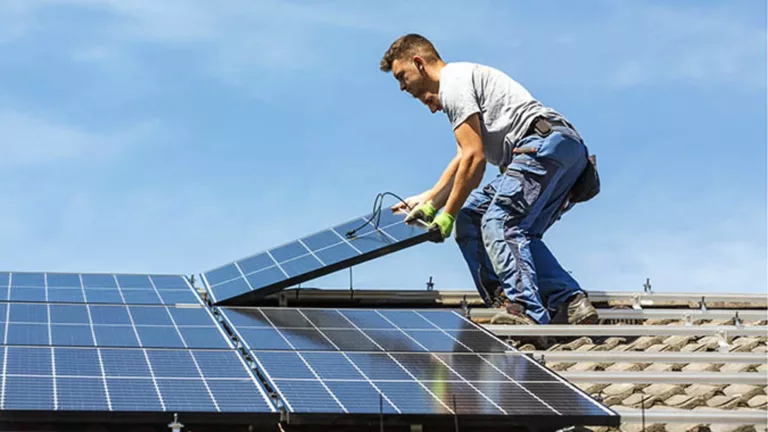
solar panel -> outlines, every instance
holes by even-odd
[[[216,422],[224,420],[219,415],[252,417],[261,413],[273,417],[276,411],[264,387],[239,353],[224,329],[183,276],[67,273],[2,272],[0,276],[0,332],[0,411],[5,420],[51,418],[55,414],[76,412],[77,418],[95,418],[120,421],[145,421],[149,418],[167,420],[168,412],[181,412],[195,416],[214,416]],[[112,416],[116,412],[142,413],[132,417]]]
[[[379,216],[367,215],[223,266],[204,273],[203,280],[214,302],[221,305],[233,305],[273,293],[285,288],[427,241],[435,237],[436,233],[426,230],[424,224],[410,225],[404,224],[404,216],[383,210]],[[355,235],[348,235],[353,230]]]
[[[112,304],[156,304],[201,303],[200,299],[184,276],[180,275],[116,274],[0,272],[0,300],[30,302]]]
[[[45,411],[100,411],[147,412],[160,411],[183,412],[275,412],[266,394],[240,356],[233,350],[177,350],[155,349],[34,347],[0,347],[2,363],[1,409],[5,411],[22,410]]]
[[[425,310],[400,310],[221,307],[220,311],[225,321],[251,356],[260,371],[291,413],[309,415],[332,414],[408,414],[432,416],[452,415],[500,419],[505,423],[535,420],[541,425],[562,427],[575,424],[618,425],[619,416],[529,357],[511,347],[453,311]]]

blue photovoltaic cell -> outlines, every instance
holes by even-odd
[[[201,301],[184,276],[180,275],[101,274],[75,273],[42,273],[4,272],[0,275],[0,300],[26,302],[127,304],[168,305],[180,303],[194,303],[201,304]]]
[[[426,241],[436,236],[425,229],[424,224],[408,225],[404,224],[404,216],[384,209],[376,219],[370,214],[344,223],[226,265],[204,273],[203,278],[214,302],[222,302],[252,291],[259,291],[259,295],[265,295],[296,284]],[[348,237],[348,231],[361,228]]]
[[[222,316],[253,356],[257,367],[281,396],[290,411],[300,413],[347,413],[378,414],[382,401],[384,413],[419,414],[452,414],[454,405],[458,414],[489,415],[541,415],[543,419],[566,415],[608,418],[614,414],[567,385],[537,362],[519,353],[472,322],[452,311],[420,310],[356,310],[311,308],[263,308],[221,307]],[[544,401],[549,399],[563,408],[552,410]]]
[[[105,388],[103,379],[97,378],[86,378],[56,377],[56,383],[57,405],[60,410],[77,410],[100,411],[106,411],[108,407]]]

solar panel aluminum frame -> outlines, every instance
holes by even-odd
[[[392,243],[388,246],[356,255],[296,276],[286,278],[266,286],[248,291],[234,297],[225,299],[218,299],[204,272],[200,274],[204,286],[215,306],[248,306],[267,296],[277,293],[289,287],[357,265],[428,241],[439,241],[440,231],[427,229],[428,225],[421,220],[417,220],[416,224],[424,229],[424,233]],[[361,225],[363,220],[375,223],[376,218],[372,217],[372,213],[359,218]],[[289,244],[294,241],[281,244],[267,250],[272,250]],[[386,235],[382,229],[377,228],[373,232],[377,232],[381,235]],[[243,279],[250,285],[246,276],[242,275]],[[322,230],[310,235],[321,233],[326,230]],[[350,223],[358,219],[345,222]]]
[[[468,414],[409,414],[386,412],[374,413],[352,413],[298,412],[287,409],[290,405],[269,373],[250,353],[251,349],[240,332],[225,311],[219,310],[222,322],[235,337],[240,348],[254,366],[257,374],[274,392],[285,411],[284,415],[297,423],[310,424],[354,425],[383,423],[387,426],[417,424],[442,428],[454,428],[456,421],[467,427],[495,430],[503,423],[504,430],[515,430],[516,426],[523,430],[529,430],[530,425],[535,424],[537,429],[553,430],[576,425],[593,426],[620,426],[621,418],[617,412],[601,404],[585,392],[572,384],[554,371],[547,368],[524,353],[506,344],[510,349],[505,353],[494,353],[498,355],[519,355],[522,361],[529,361],[553,376],[556,382],[563,384],[585,399],[592,402],[608,414],[604,416],[576,415],[545,416],[541,415],[518,415],[511,416],[503,415]],[[497,337],[482,327],[462,317],[475,329],[495,338]],[[285,308],[302,310],[317,309],[334,309],[333,308]],[[265,307],[256,309],[281,309],[279,308]],[[302,351],[285,350],[286,353]],[[451,311],[458,316],[462,316],[454,311]],[[386,400],[381,403],[386,405]]]

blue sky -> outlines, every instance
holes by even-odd
[[[589,290],[638,290],[649,276],[656,291],[766,292],[766,7],[764,1],[632,1],[475,2],[471,9],[461,2],[390,2],[230,1],[226,2],[180,1],[11,0],[0,3],[0,195],[5,200],[0,213],[0,268],[10,270],[198,273],[369,212],[375,194],[387,190],[406,196],[432,186],[456,147],[445,114],[435,114],[399,90],[395,80],[378,70],[378,61],[392,40],[409,31],[432,38],[444,59],[482,62],[507,71],[545,104],[554,107],[575,123],[598,158],[603,190],[595,200],[575,208],[544,237],[560,261]],[[422,288],[431,275],[438,289],[472,289],[471,280],[454,240],[441,244],[424,244],[354,268],[358,288]],[[309,283],[321,287],[346,287],[348,275],[345,271]]]

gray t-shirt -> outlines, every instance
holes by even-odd
[[[439,97],[445,113],[454,129],[463,123],[472,113],[479,113],[484,152],[487,162],[497,166],[507,166],[511,160],[511,151],[527,130],[535,117],[543,115],[551,119],[567,120],[560,114],[550,108],[544,106],[531,95],[525,88],[502,71],[481,64],[466,62],[452,62],[445,65],[440,74]]]

